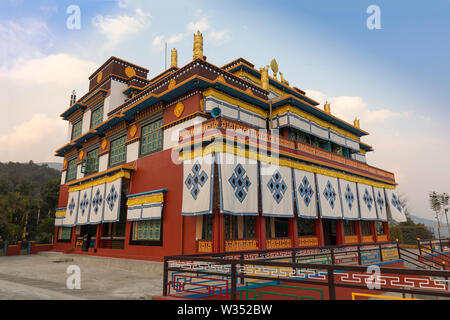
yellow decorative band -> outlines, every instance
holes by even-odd
[[[297,108],[290,105],[285,105],[277,108],[273,111],[273,117],[289,112],[290,112],[310,121],[314,122],[316,124],[326,128],[330,128],[340,134],[357,141],[360,141],[359,137],[340,128],[327,122],[320,119]]]
[[[134,206],[142,204],[153,203],[163,203],[164,201],[163,193],[157,193],[159,194],[154,194],[146,196],[139,197],[133,198],[127,200],[127,206]]]
[[[121,171],[111,176],[100,178],[96,180],[87,182],[80,185],[77,185],[69,188],[69,192],[73,192],[82,190],[97,186],[103,184],[112,182],[120,178],[122,178],[129,179],[131,175],[129,171]]]
[[[305,171],[347,180],[347,181],[360,183],[380,188],[395,189],[395,185],[378,182],[330,170],[286,159],[275,158],[262,154],[236,147],[232,147],[228,145],[215,143],[213,143],[203,148],[194,148],[194,152],[180,152],[180,160],[193,159],[197,157],[219,152],[232,154],[250,159],[257,160],[270,164],[284,166]]]
[[[255,107],[236,98],[234,98],[230,96],[211,88],[205,90],[203,94],[204,94],[205,98],[209,96],[211,96],[221,100],[240,107],[255,113],[265,118],[269,117],[268,116],[267,112],[259,108]]]
[[[55,215],[55,217],[65,217],[66,215],[66,209],[62,209],[64,210],[56,210]]]

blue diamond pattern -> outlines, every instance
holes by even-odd
[[[352,209],[352,207],[354,200],[354,195],[349,185],[350,184],[347,184],[346,191],[344,195],[345,200],[350,210]]]
[[[373,203],[373,198],[370,194],[367,188],[366,187],[363,197],[363,201],[364,201],[366,205],[369,210],[370,211],[372,207]]]
[[[239,164],[235,167],[234,172],[230,178],[229,177],[229,182],[235,191],[235,195],[238,200],[242,203],[246,196],[248,191],[251,184],[250,179],[246,175],[245,177],[246,172],[244,168],[243,168],[241,164]]]
[[[384,206],[385,202],[380,191],[378,191],[377,197],[376,201],[379,208],[382,213]]]
[[[208,178],[208,176],[205,171],[201,171],[201,166],[197,160],[196,162],[192,168],[192,174],[190,173],[187,178],[185,182],[187,188],[192,191],[190,192],[192,196],[196,201],[200,191],[200,187],[204,187],[203,186],[206,182]]]
[[[68,207],[69,211],[69,215],[72,215],[73,213],[73,209],[74,211],[75,205],[74,199],[73,196],[70,202]]]
[[[334,207],[336,199],[336,194],[335,190],[330,182],[331,181],[328,181],[325,188],[323,192],[323,194],[325,197],[325,198],[329,203],[332,209],[334,209]]]
[[[84,216],[85,212],[89,205],[89,201],[91,201],[88,199],[87,192],[84,192],[83,196],[80,202],[81,215]]]
[[[272,176],[267,185],[273,196],[276,202],[279,204],[283,197],[283,196],[287,189],[287,186],[282,178],[282,177],[278,170],[276,170],[274,174]]]
[[[402,206],[400,201],[398,197],[394,194],[393,195],[392,200],[391,202],[394,207],[400,212],[402,212]]]
[[[108,195],[106,198],[106,201],[108,205],[110,210],[112,211],[118,198],[118,193],[115,188],[113,184]]]
[[[307,207],[308,207],[314,194],[314,193],[313,189],[312,189],[309,181],[305,175],[298,189],[299,193]]]
[[[95,213],[96,215],[98,211],[103,202],[103,198],[101,193],[99,189],[98,188],[93,199],[92,200],[92,205]]]

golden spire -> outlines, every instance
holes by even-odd
[[[327,114],[331,114],[330,104],[326,101],[326,103],[324,105],[324,110]]]
[[[199,30],[198,30],[197,34],[194,34],[194,41],[193,56],[193,60],[198,59],[202,59],[203,61],[203,37]]]
[[[354,127],[355,127],[359,129],[360,127],[360,120],[355,117],[354,122]]]
[[[263,90],[269,90],[269,77],[268,72],[269,66],[267,66],[263,68],[260,68],[261,78],[261,85]]]
[[[177,58],[178,56],[177,51],[174,47],[171,51],[171,66],[169,67],[173,68],[177,68]]]

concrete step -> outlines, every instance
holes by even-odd
[[[43,251],[38,253],[38,255],[45,256],[54,259],[54,263],[63,262],[73,262],[73,264],[82,263],[104,267],[136,272],[156,276],[163,276],[163,263],[159,262],[140,260],[126,259],[106,257],[75,254],[66,254],[62,252]]]

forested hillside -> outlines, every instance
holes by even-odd
[[[55,210],[57,205],[60,179],[60,172],[45,165],[38,165],[31,161],[28,163],[20,163],[14,162],[4,163],[0,163],[0,240],[7,241],[13,243],[24,238],[41,242],[47,242],[51,240],[51,236],[53,232]]]

